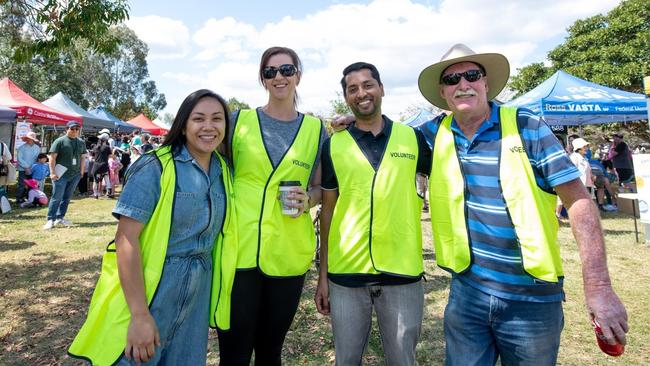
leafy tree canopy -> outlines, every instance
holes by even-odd
[[[56,57],[59,52],[79,40],[84,40],[89,48],[95,52],[106,53],[115,50],[119,43],[119,38],[109,33],[111,26],[119,24],[128,19],[129,6],[127,0],[0,0],[0,31],[8,40],[14,52],[10,55],[14,61],[25,62],[36,56],[49,57]]]
[[[564,42],[547,54],[552,65],[546,66],[541,63],[535,63],[518,69],[517,75],[513,76],[509,86],[521,95],[538,85],[556,71],[561,69],[580,78],[611,87],[638,93],[642,91],[643,77],[650,74],[650,12],[650,3],[646,0],[624,0],[606,15],[598,15],[577,21],[568,28],[568,36]]]

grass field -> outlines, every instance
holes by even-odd
[[[45,232],[40,229],[45,221],[46,209],[16,209],[7,215],[0,215],[0,365],[78,365],[84,363],[67,357],[65,351],[83,321],[100,267],[101,255],[115,231],[116,222],[109,214],[115,201],[85,198],[72,200],[67,218],[76,224],[71,228],[58,228]],[[609,266],[614,286],[628,309],[631,327],[625,354],[619,358],[607,357],[597,347],[584,304],[578,252],[568,226],[562,226],[560,234],[566,277],[565,329],[563,333],[558,365],[650,365],[650,246],[636,243],[632,218],[618,214],[606,214],[603,219],[608,250]],[[312,300],[316,281],[316,270],[309,272],[299,310],[285,344],[284,357],[286,365],[333,365],[334,353],[328,319],[316,313]],[[431,247],[429,221],[427,215],[422,220],[425,235],[426,283],[426,312],[417,357],[420,365],[440,365],[443,359],[442,315],[446,301],[449,276],[434,265]],[[365,359],[364,365],[383,365],[381,346],[377,330],[373,329]],[[218,362],[217,334],[211,331],[208,364],[215,366]]]

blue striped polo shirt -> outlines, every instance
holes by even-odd
[[[457,152],[467,186],[466,201],[468,215],[469,239],[472,255],[472,263],[468,271],[453,276],[465,283],[484,292],[501,298],[520,301],[543,302],[563,301],[562,279],[557,283],[549,283],[536,279],[524,271],[521,255],[512,222],[506,212],[506,205],[499,183],[499,157],[501,145],[500,141],[501,131],[498,105],[491,103],[491,115],[480,127],[471,140],[464,135],[454,119],[451,124]],[[554,193],[553,187],[579,178],[580,174],[547,124],[529,110],[519,109],[517,113],[517,124],[533,169],[538,186],[549,193]],[[444,114],[419,127],[431,147],[435,149],[434,140]]]

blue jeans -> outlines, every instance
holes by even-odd
[[[457,279],[453,279],[444,317],[444,330],[446,345],[446,356],[445,365],[495,365],[499,356],[503,365],[555,365],[557,357],[564,320],[561,302],[543,303],[516,301],[508,300],[489,295],[470,286]]]
[[[419,339],[423,314],[424,294],[422,280],[417,282],[403,285],[351,287],[341,286],[329,281],[329,288],[331,312],[331,316],[337,366],[361,365],[363,353],[367,344],[372,322],[372,309],[375,309],[385,357],[385,364],[389,366],[394,365],[406,366],[415,365],[415,350]]]
[[[55,220],[64,218],[67,211],[68,205],[74,191],[81,177],[79,173],[71,176],[65,174],[57,180],[52,182],[53,187],[52,194],[49,204],[47,216],[47,220]]]

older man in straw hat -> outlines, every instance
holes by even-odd
[[[18,180],[16,194],[16,202],[18,203],[23,201],[26,197],[26,190],[24,180],[31,178],[31,167],[37,160],[38,155],[40,152],[40,143],[35,132],[30,131],[25,136],[20,137],[25,143],[18,148],[16,155],[18,164],[17,168],[18,174]]]
[[[477,54],[465,45],[456,44],[438,62],[424,69],[419,76],[419,87],[424,97],[437,107],[451,111],[450,115],[427,123],[422,129],[432,149],[432,169],[430,179],[430,209],[437,264],[452,273],[451,291],[445,313],[446,365],[478,365],[495,364],[499,356],[503,365],[553,365],[556,361],[563,321],[563,273],[557,238],[558,222],[554,215],[557,193],[568,208],[571,224],[580,252],[587,305],[592,316],[601,326],[608,341],[624,343],[628,328],[626,310],[612,288],[607,267],[603,236],[597,211],[579,178],[579,174],[546,124],[528,110],[503,107],[491,101],[504,87],[509,77],[509,63],[503,55],[494,53]]]

